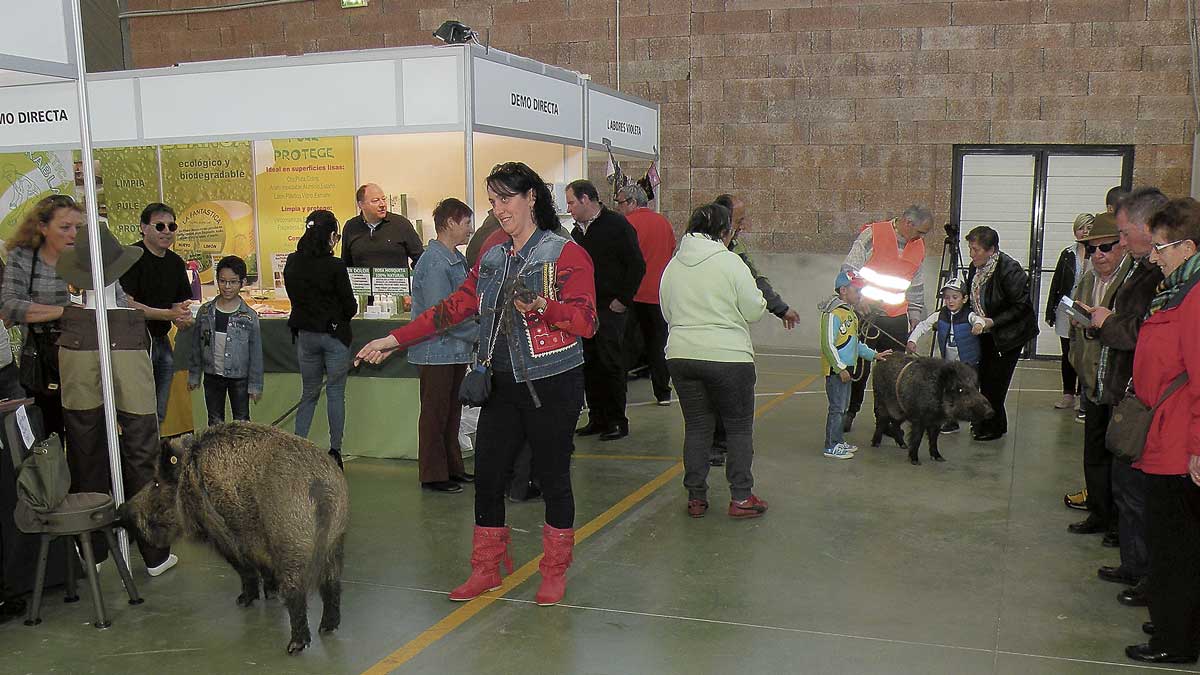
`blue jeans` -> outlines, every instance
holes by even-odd
[[[850,382],[842,382],[838,374],[834,373],[826,376],[826,390],[829,403],[825,434],[825,449],[827,450],[844,441],[843,422],[849,402],[852,386]]]
[[[326,380],[327,411],[330,436],[330,448],[341,451],[345,417],[345,390],[350,361],[350,349],[333,335],[300,330],[297,339],[297,353],[302,382],[302,398],[296,414],[295,433],[302,437],[307,437],[321,390],[322,378]]]
[[[152,364],[156,395],[157,411],[157,417],[160,424],[165,420],[171,385],[175,371],[173,351],[168,336],[153,336],[151,340],[151,348],[150,355]]]

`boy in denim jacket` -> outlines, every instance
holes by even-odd
[[[246,280],[247,264],[238,256],[227,256],[219,261],[216,272],[216,281],[219,293],[216,298],[200,307],[197,317],[189,359],[189,391],[200,387],[202,370],[204,393],[209,426],[225,422],[226,396],[231,406],[234,420],[250,421],[249,400],[261,400],[263,388],[263,361],[259,317],[240,297],[240,291]]]

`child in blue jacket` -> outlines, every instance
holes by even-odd
[[[857,448],[844,442],[843,420],[851,392],[851,372],[860,358],[870,361],[883,360],[891,354],[890,350],[877,352],[859,341],[859,320],[854,308],[861,300],[863,281],[843,270],[835,281],[836,295],[817,305],[822,314],[821,325],[821,350],[829,404],[825,436],[824,457],[836,459],[852,459]]]
[[[957,278],[951,278],[940,288],[943,304],[940,310],[917,325],[909,336],[906,347],[909,353],[916,353],[918,341],[930,330],[936,330],[935,337],[939,352],[943,359],[961,361],[978,369],[981,348],[979,337],[972,332],[972,326],[983,321],[979,316],[965,308],[966,301],[965,284]],[[945,434],[958,431],[960,427],[957,421],[951,420],[940,431]]]

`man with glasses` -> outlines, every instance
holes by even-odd
[[[151,203],[140,214],[142,241],[135,244],[146,251],[138,261],[119,281],[128,296],[130,307],[143,310],[151,340],[151,358],[154,374],[158,420],[160,425],[165,418],[172,379],[175,371],[173,351],[168,335],[172,322],[183,328],[191,323],[190,305],[193,298],[186,265],[183,259],[171,249],[176,240],[177,224],[174,210],[164,203]]]
[[[346,222],[343,229],[342,244],[342,257],[347,267],[409,268],[416,264],[423,251],[420,235],[408,218],[388,211],[388,197],[378,185],[369,183],[359,187],[356,193],[356,200],[361,213]]]

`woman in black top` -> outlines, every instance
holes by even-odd
[[[288,322],[296,344],[302,383],[302,397],[296,414],[295,431],[298,436],[307,437],[320,393],[321,381],[325,377],[330,437],[330,453],[341,466],[341,452],[345,415],[345,388],[351,355],[349,348],[352,338],[350,322],[357,310],[357,303],[353,293],[345,263],[332,252],[339,239],[337,218],[328,210],[317,210],[308,215],[305,232],[298,243],[296,252],[288,256],[284,271],[284,282],[293,309]]]

